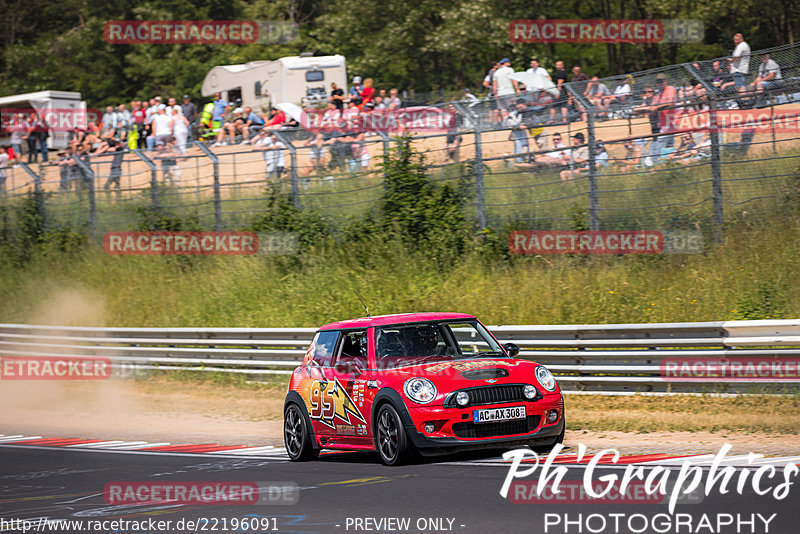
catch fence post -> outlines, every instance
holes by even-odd
[[[146,164],[150,170],[151,174],[151,200],[154,210],[159,208],[158,195],[157,168],[153,161],[143,153],[142,149],[134,149],[132,152]]]
[[[472,122],[475,144],[475,160],[474,165],[476,201],[477,221],[480,229],[486,228],[485,199],[485,195],[484,172],[482,154],[481,126],[479,121],[469,109],[456,102],[454,105],[458,111]]]
[[[711,147],[712,188],[713,206],[713,216],[715,240],[719,245],[723,242],[724,234],[723,190],[721,172],[721,155],[718,130],[717,113],[718,108],[717,89],[705,79],[691,63],[682,65],[693,78],[699,81],[705,89],[709,102],[709,132]]]
[[[573,88],[571,82],[563,85],[581,105],[585,109],[587,116],[587,123],[588,163],[589,203],[590,225],[590,230],[595,231],[599,230],[599,198],[596,164],[595,139],[594,108],[588,100],[578,91]]]
[[[221,231],[222,227],[221,200],[219,173],[219,158],[202,142],[198,141],[196,144],[200,150],[212,161],[213,177],[213,197],[215,224],[215,231]]]
[[[278,130],[271,130],[281,142],[286,146],[290,153],[291,169],[290,177],[291,183],[291,195],[293,204],[298,210],[301,206],[300,203],[297,156],[297,149],[285,135]]]

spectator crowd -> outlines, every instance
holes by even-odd
[[[707,111],[710,101],[709,88],[719,94],[724,107],[747,108],[763,104],[766,92],[780,88],[783,81],[781,66],[767,53],[763,54],[755,77],[747,84],[752,50],[738,32],[733,39],[734,47],[728,59],[693,64],[695,76],[674,87],[663,73],[656,75],[651,83],[637,84],[632,75],[618,77],[613,88],[594,76],[589,76],[576,64],[569,74],[563,61],[556,60],[551,71],[542,66],[537,56],[530,59],[527,70],[515,72],[508,57],[493,64],[482,81],[483,101],[465,88],[461,102],[472,108],[479,104],[487,105],[489,122],[496,128],[508,130],[513,147],[513,163],[520,165],[557,167],[563,180],[570,180],[587,171],[589,157],[584,134],[577,132],[566,146],[560,133],[550,133],[551,147],[539,147],[541,130],[577,120],[588,121],[587,103],[595,121],[645,115],[650,121],[651,139],[624,142],[624,157],[611,159],[602,142],[595,143],[595,163],[600,166],[618,165],[624,169],[651,165],[660,160],[686,164],[706,157],[709,141],[702,135],[681,135],[676,147],[674,134],[682,114]],[[104,189],[119,188],[123,155],[133,149],[147,150],[161,164],[165,181],[171,184],[181,176],[178,161],[196,140],[213,142],[212,147],[239,144],[263,152],[266,176],[280,178],[286,167],[286,145],[280,132],[299,129],[298,118],[277,107],[266,112],[242,105],[241,101],[227,102],[219,92],[199,110],[186,93],[179,104],[174,97],[153,96],[149,101],[138,101],[106,107],[100,118],[68,133],[68,149],[58,158],[62,189],[87,178],[89,156],[112,154],[110,171]],[[303,144],[310,152],[310,164],[304,174],[335,169],[356,171],[370,168],[364,130],[358,127],[369,114],[398,110],[404,105],[397,89],[375,89],[373,79],[355,76],[348,88],[332,83],[321,125]],[[48,162],[47,141],[51,130],[36,112],[15,114],[4,128],[10,134],[10,146],[0,149],[0,187],[4,186],[7,167],[20,159],[25,148],[28,163]],[[447,134],[444,159],[457,161],[464,119],[452,104],[447,107],[457,119]]]

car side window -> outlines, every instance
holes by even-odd
[[[350,357],[362,360],[366,364],[367,353],[366,336],[366,331],[357,331],[355,332],[347,332],[344,336],[340,352],[340,358]]]
[[[336,346],[340,333],[339,331],[327,331],[323,332],[319,332],[314,341],[314,354],[312,360],[314,363],[320,366],[329,366],[336,347]]]

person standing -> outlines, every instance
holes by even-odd
[[[287,146],[278,139],[276,134],[272,133],[266,136],[257,148],[257,150],[263,150],[266,167],[266,176],[269,180],[274,172],[276,175],[276,179],[279,181],[285,167],[285,155],[284,151]]]
[[[42,162],[48,162],[48,155],[47,140],[49,136],[49,128],[47,124],[39,114],[35,112],[31,114],[30,128],[30,132],[28,140],[29,146],[31,150],[29,154],[29,164],[33,155],[33,162],[37,162],[37,155],[40,151],[42,155]]]
[[[734,34],[733,40],[735,47],[731,55],[728,59],[731,74],[733,75],[734,83],[737,92],[745,92],[745,76],[748,74],[751,51],[749,44],[745,42],[741,33]]]
[[[166,107],[163,103],[158,106],[158,114],[153,118],[152,122],[154,137],[154,146],[163,146],[167,144],[172,134],[172,117],[166,116]]]
[[[503,119],[503,126],[511,130],[509,137],[514,143],[514,147],[513,151],[516,163],[522,163],[523,159],[522,155],[529,152],[529,143],[526,126],[517,112],[511,112],[502,108],[501,112]]]
[[[11,146],[17,161],[21,161],[22,151],[22,146],[23,140],[27,140],[30,125],[26,119],[24,113],[18,113],[9,126],[9,131],[11,132],[10,139]]]
[[[181,105],[182,114],[188,120],[188,140],[193,142],[194,136],[193,131],[196,126],[197,112],[196,106],[190,99],[189,94],[183,94],[183,102]]]
[[[190,130],[188,118],[173,107],[172,110],[172,136],[176,141],[176,146],[178,154],[183,155],[186,153],[186,148]]]
[[[335,107],[341,111],[343,108],[344,90],[338,86],[335,82],[331,82],[331,90],[329,102],[331,102]]]
[[[559,94],[553,102],[550,112],[550,119],[549,124],[555,123],[555,116],[559,108],[561,111],[563,123],[567,123],[568,92],[563,84],[567,83],[568,79],[568,75],[564,66],[564,62],[559,60],[555,64],[556,69],[553,77],[553,81],[559,90]]]
[[[126,141],[131,128],[132,120],[131,114],[126,108],[125,104],[120,104],[115,114],[115,129],[117,133],[117,138],[122,141]]]
[[[544,79],[548,80],[552,82],[551,76],[547,70],[540,66],[538,58],[535,57],[531,59],[530,66],[526,71],[528,73],[533,75],[537,75]],[[532,93],[535,98],[539,90],[534,87],[526,87],[526,92]]]
[[[106,152],[113,154],[108,178],[103,188],[110,194],[110,189],[113,185],[116,190],[116,195],[119,199],[121,192],[121,185],[120,181],[122,173],[122,164],[125,152],[125,143],[112,138],[107,141],[109,147]]]
[[[7,177],[6,172],[7,166],[10,158],[7,152],[7,148],[3,146],[0,146],[0,193],[4,193],[6,188],[6,181]]]
[[[512,107],[515,95],[519,90],[517,82],[509,77],[515,71],[510,67],[510,58],[503,58],[500,62],[500,66],[494,74],[494,92],[498,100],[498,104],[499,108],[504,108],[508,109]]]
[[[135,131],[137,136],[136,143],[132,148],[144,148],[145,144],[146,136],[145,120],[146,112],[142,105],[142,101],[135,101],[131,103],[132,105],[132,109],[131,113],[132,119],[132,132]]]

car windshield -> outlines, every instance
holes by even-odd
[[[482,325],[476,321],[461,321],[453,322],[436,322],[386,326],[377,328],[375,343],[378,368],[389,368],[430,361],[438,361],[471,358],[484,356],[499,357],[506,357],[505,352]]]

